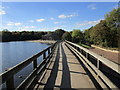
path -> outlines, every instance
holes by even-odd
[[[65,45],[64,41],[63,43],[59,44],[59,46],[57,46],[57,48],[55,52],[53,57],[52,57],[51,61],[47,67],[46,71],[44,73],[40,79],[37,85],[36,86],[37,89],[44,88],[44,89],[49,88],[70,88],[74,89],[79,88],[95,88],[94,84],[93,83],[89,77],[87,73],[82,66],[78,61],[77,59]]]

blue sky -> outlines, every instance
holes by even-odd
[[[16,2],[3,2],[2,5],[0,13],[0,16],[2,16],[2,29],[7,29],[10,31],[53,31],[60,28],[66,30],[66,31],[70,31],[74,29],[78,29],[82,30],[87,29],[96,24],[102,19],[104,19],[104,15],[112,10],[112,9],[117,7],[117,2],[55,2]]]

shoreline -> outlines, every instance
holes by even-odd
[[[35,42],[48,44],[53,44],[57,41],[51,40],[27,40],[27,42]]]

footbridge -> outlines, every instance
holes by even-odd
[[[27,89],[35,90],[44,89],[78,89],[85,88],[90,89],[88,88],[95,89],[119,89],[120,87],[120,64],[113,62],[97,54],[92,52],[87,49],[80,46],[74,43],[67,41],[58,41],[39,53],[34,55],[26,60],[11,68],[7,71],[3,72],[0,76],[1,81],[0,84],[5,84],[6,89],[14,89],[18,90]],[[22,83],[21,83],[16,87],[15,88],[14,75],[16,74],[22,70],[30,64],[32,63],[33,65],[33,71],[24,79]],[[38,59],[41,55],[43,58],[42,63],[41,61],[38,65]]]

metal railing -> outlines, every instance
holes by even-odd
[[[9,89],[15,89],[14,84],[14,75],[26,67],[30,64],[33,63],[33,70],[31,74],[30,72],[30,74],[16,89],[22,90],[20,89],[27,88],[32,88],[36,85],[35,84],[39,78],[42,73],[45,69],[46,66],[50,60],[50,59],[52,56],[58,42],[55,43],[49,47],[45,49],[37,54],[36,54],[24,61],[19,64],[18,64],[15,66],[11,68],[7,71],[4,72],[0,74],[0,78],[2,82],[0,82],[0,86],[1,85],[6,82],[6,88]],[[43,60],[38,66],[37,63],[37,58],[39,58],[41,56],[43,55]],[[45,53],[48,52],[48,54]]]
[[[105,65],[117,73],[120,74],[120,64],[118,64],[103,57],[99,55],[94,53],[94,52],[89,51],[89,50],[78,45],[74,43],[67,41],[65,41],[68,48],[75,53],[75,56],[76,54],[79,59],[80,57],[80,59],[84,65],[85,65],[92,75],[102,88],[118,88],[107,76],[103,74],[102,70],[101,72],[102,64],[103,64]],[[96,59],[96,63],[95,61],[91,62],[90,60],[90,56],[94,57]]]

